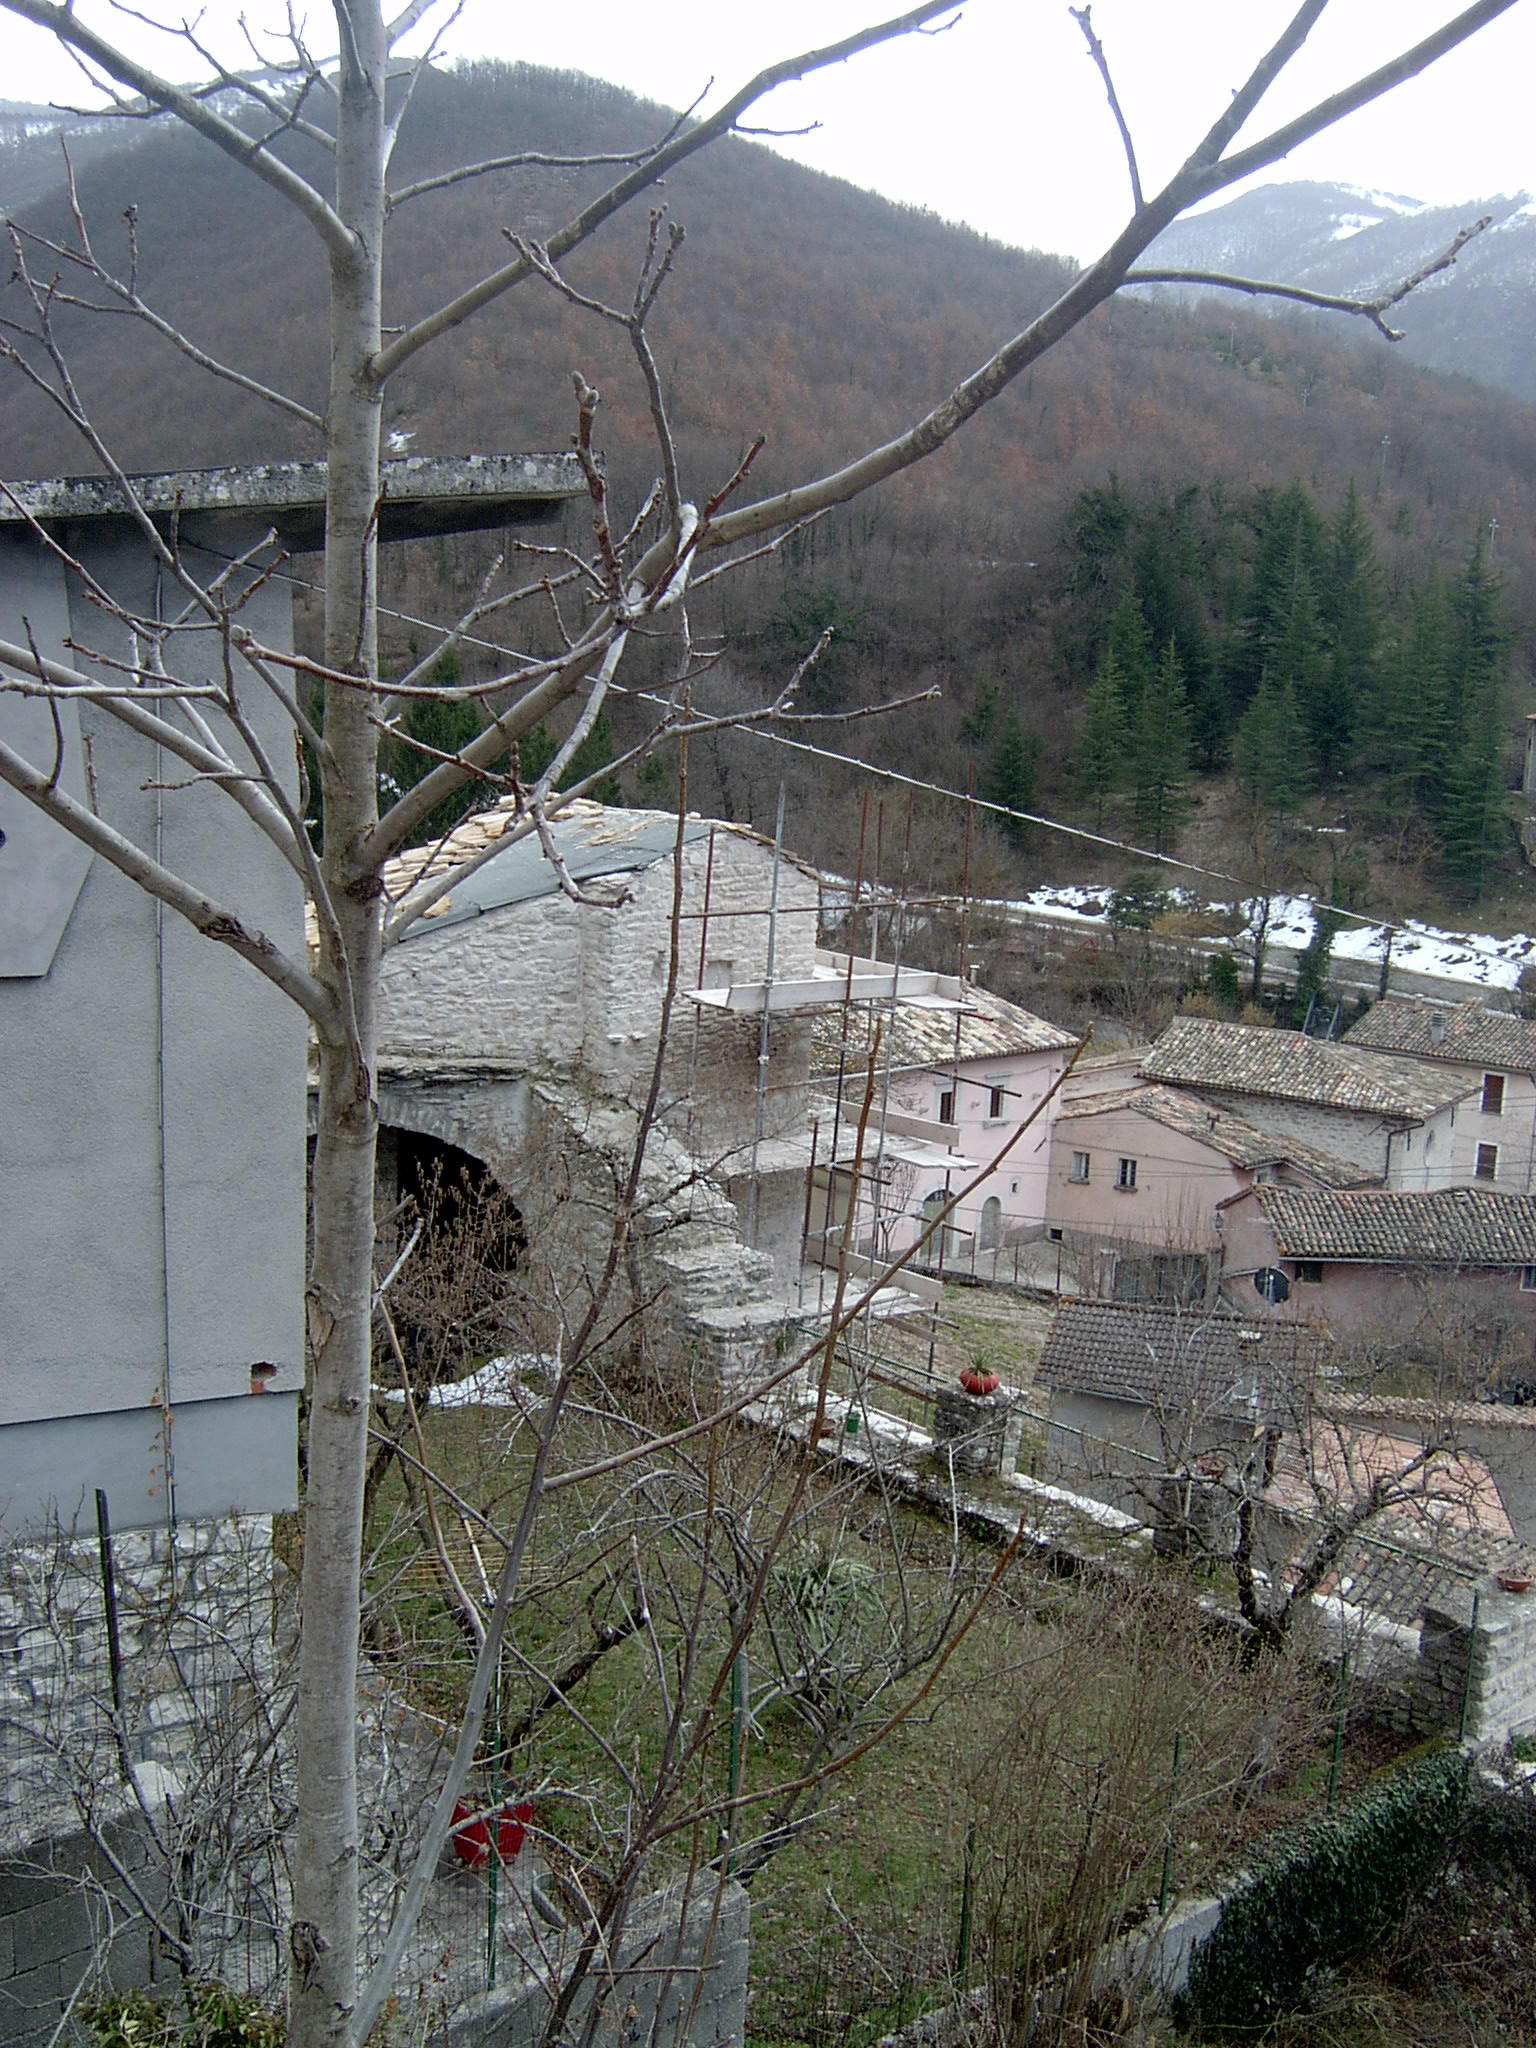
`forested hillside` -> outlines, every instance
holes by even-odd
[[[1153,304],[1126,299],[1098,315],[932,462],[691,600],[695,644],[724,650],[695,695],[722,707],[787,674],[829,624],[835,638],[804,690],[805,709],[831,713],[937,686],[939,700],[812,738],[943,785],[981,793],[1237,869],[1317,870],[1319,841],[1299,826],[1343,823],[1326,856],[1362,900],[1387,909],[1521,885],[1511,786],[1536,614],[1536,413],[1509,395],[1423,373],[1348,328],[1267,320],[1240,303]],[[661,196],[687,236],[653,324],[688,492],[702,499],[724,481],[757,431],[769,436],[749,488],[761,493],[836,464],[911,421],[1062,289],[1071,267],[1049,255],[1011,250],[734,142],[685,165]],[[327,338],[319,256],[274,200],[185,135],[131,129],[128,146],[80,168],[79,196],[102,260],[124,267],[130,207],[143,296],[210,351],[315,402]],[[390,427],[417,453],[566,445],[575,367],[602,388],[600,432],[620,517],[641,499],[656,469],[643,388],[619,334],[534,281],[425,355],[391,387]],[[132,468],[314,454],[305,427],[187,369],[171,347],[127,319],[60,315],[80,388],[120,459]],[[659,135],[668,117],[612,89],[570,76],[485,66],[425,79],[394,169],[401,185],[469,155],[626,149]],[[393,319],[404,321],[504,258],[504,231],[546,236],[609,172],[523,168],[410,200],[392,218]],[[821,760],[738,735],[694,749],[691,801],[770,825],[778,781],[788,781],[796,845],[829,860],[850,860],[857,810],[852,777]],[[0,432],[11,476],[95,468],[73,431],[13,374],[0,377]],[[388,596],[405,614],[442,617],[493,549],[489,540],[392,551]],[[1032,870],[1088,872],[1091,852],[1017,829],[976,854],[975,878],[1000,887]],[[582,291],[625,304],[644,252],[643,222],[603,230],[570,271]],[[932,880],[956,880],[961,832],[953,809],[928,805],[913,856]],[[69,213],[60,194],[17,207],[22,220],[67,241]],[[676,641],[642,648],[632,683],[677,674]],[[409,617],[396,620],[395,657],[430,639]],[[665,763],[624,787],[660,797],[671,784]],[[614,729],[636,731],[639,707],[619,699]],[[470,647],[464,666],[488,674],[495,653]]]

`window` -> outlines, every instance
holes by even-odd
[[[1090,1155],[1085,1151],[1074,1151],[1071,1156],[1070,1181],[1079,1184],[1088,1184],[1090,1177]]]
[[[1006,1115],[1006,1098],[1008,1091],[1006,1079],[995,1081],[988,1080],[989,1102],[987,1113],[988,1120],[995,1121],[1003,1119]]]
[[[952,1087],[941,1091],[939,1096],[938,1111],[938,1121],[945,1124],[954,1123],[955,1091]]]
[[[1296,1264],[1295,1277],[1298,1282],[1305,1284],[1321,1284],[1323,1275],[1322,1262],[1317,1260],[1298,1260]]]
[[[1502,1115],[1504,1095],[1504,1075],[1495,1073],[1485,1073],[1482,1086],[1481,1110],[1484,1115],[1498,1116]]]
[[[1121,1157],[1118,1163],[1116,1188],[1121,1191],[1134,1191],[1137,1184],[1137,1161],[1133,1158]]]
[[[1522,1291],[1536,1291],[1536,1266],[1524,1266],[1521,1271],[1520,1287]]]
[[[1492,1144],[1478,1143],[1474,1172],[1476,1180],[1493,1182],[1497,1179],[1499,1147]]]

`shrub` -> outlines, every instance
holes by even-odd
[[[285,2026],[252,1997],[213,1981],[187,1986],[181,2002],[157,2001],[142,1991],[101,1995],[82,2004],[81,2016],[98,2048],[284,2048]]]

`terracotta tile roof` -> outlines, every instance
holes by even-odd
[[[1377,1179],[1352,1162],[1340,1159],[1289,1135],[1268,1132],[1231,1112],[1213,1107],[1200,1097],[1158,1084],[1144,1084],[1122,1090],[1083,1098],[1064,1105],[1057,1114],[1058,1123],[1075,1122],[1126,1109],[1137,1113],[1219,1153],[1244,1170],[1285,1162],[1328,1187],[1356,1187]]]
[[[1347,1045],[1490,1069],[1536,1073],[1536,1024],[1508,1013],[1491,1011],[1475,1000],[1453,1007],[1391,998],[1373,1006],[1346,1034]]]
[[[1166,1403],[1185,1410],[1193,1403],[1212,1417],[1224,1414],[1244,1418],[1278,1414],[1288,1388],[1315,1375],[1327,1349],[1327,1339],[1309,1327],[1268,1323],[1227,1313],[1103,1301],[1079,1301],[1062,1304],[1036,1370],[1038,1380],[1054,1389],[1153,1406]]]
[[[1078,1042],[1074,1034],[973,983],[965,983],[959,1035],[958,1061],[1001,1060],[1022,1054],[1069,1050]],[[942,1070],[953,1066],[957,1058],[956,1017],[953,1008],[927,1008],[903,1002],[897,1006],[891,1055],[894,1070]],[[836,1075],[843,1043],[841,1010],[829,1009],[816,1017],[812,1072],[819,1075]],[[863,1020],[854,1015],[848,1019],[847,1046],[865,1045]],[[876,1005],[884,1023],[890,1012]]]
[[[1143,1078],[1195,1088],[1296,1102],[1417,1122],[1470,1092],[1467,1082],[1459,1077],[1430,1073],[1418,1064],[1378,1052],[1317,1041],[1297,1032],[1198,1018],[1177,1017],[1141,1062]]]
[[[1375,1189],[1329,1192],[1281,1187],[1270,1182],[1252,1190],[1283,1257],[1311,1260],[1479,1268],[1536,1265],[1536,1197],[1463,1187],[1424,1192],[1400,1192]]]

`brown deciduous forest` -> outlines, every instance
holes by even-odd
[[[1315,826],[1347,827],[1343,895],[1376,912],[1479,904],[1485,917],[1527,918],[1515,797],[1536,619],[1536,411],[1500,391],[1419,371],[1349,323],[1266,317],[1245,303],[1155,304],[1126,296],[1103,310],[924,469],[789,540],[747,572],[690,595],[691,653],[722,651],[694,686],[698,705],[738,706],[832,635],[800,689],[801,709],[830,715],[936,688],[939,696],[876,720],[802,728],[800,738],[954,788],[1237,871],[1341,892],[1337,837],[1319,873]],[[726,479],[766,419],[789,423],[756,459],[754,488],[767,490],[853,454],[930,403],[1062,287],[1064,260],[995,243],[733,141],[678,170],[664,201],[687,235],[651,324],[688,487],[702,497]],[[126,270],[130,204],[142,295],[212,353],[314,403],[324,389],[326,297],[317,253],[267,191],[181,133],[130,128],[121,153],[91,154],[78,193],[101,261]],[[622,335],[536,284],[471,323],[462,352],[401,372],[386,423],[418,454],[567,446],[572,428],[571,369],[602,389],[599,434],[621,516],[649,489],[646,395]],[[129,469],[313,456],[305,428],[210,379],[189,389],[180,357],[129,318],[63,321],[80,390]],[[480,65],[425,77],[395,175],[404,182],[472,153],[613,151],[655,141],[671,118],[620,91],[574,75]],[[387,317],[406,322],[497,262],[508,231],[537,242],[606,172],[526,167],[410,201],[396,218],[404,292]],[[695,745],[690,801],[771,828],[778,783],[788,783],[793,843],[827,862],[851,862],[861,778],[825,759],[737,731]],[[433,638],[413,622],[466,599],[500,536],[387,550],[388,646],[401,663]],[[1032,826],[981,825],[972,881],[998,890],[1042,875],[1114,879],[1114,859]],[[12,477],[94,467],[63,421],[13,379],[0,386],[0,433]],[[644,255],[644,223],[616,221],[568,266],[580,291],[625,305]],[[958,807],[924,800],[913,844],[917,879],[954,887],[963,833]],[[629,687],[676,679],[687,657],[675,635],[645,649]],[[671,770],[663,759],[630,769],[607,793],[664,802]],[[21,218],[64,242],[73,234],[63,187]],[[619,695],[599,742],[617,746],[640,717]],[[495,656],[471,645],[459,657],[470,675]]]

